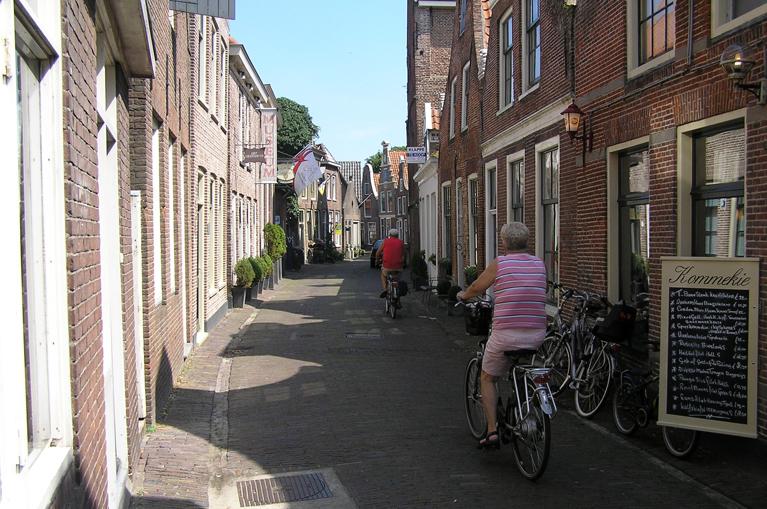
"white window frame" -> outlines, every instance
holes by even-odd
[[[162,240],[161,201],[161,169],[160,165],[161,137],[162,127],[156,118],[153,118],[152,129],[152,138],[151,142],[152,148],[152,224],[153,258],[153,274],[154,302],[155,306],[162,304],[163,300]]]
[[[512,30],[511,39],[511,60],[512,64],[511,69],[511,100],[506,103],[505,92],[505,83],[506,79],[505,62],[505,31],[507,26],[507,22],[511,17],[513,27],[513,8],[510,8],[502,17],[499,23],[499,103],[498,113],[499,114],[511,107],[515,102],[514,77],[514,44],[513,39],[515,34]]]
[[[485,266],[487,267],[495,257],[490,256],[490,246],[495,245],[496,257],[498,254],[498,234],[499,230],[497,218],[498,196],[498,178],[497,161],[493,160],[485,164],[484,180],[485,196],[484,204],[485,234]],[[495,178],[495,197],[494,195],[495,208],[490,209],[490,196],[489,192],[490,186],[490,171],[494,172]],[[491,220],[495,222],[495,235],[492,234],[492,230],[488,226]]]
[[[635,149],[640,149],[644,146],[649,146],[650,136],[645,136],[622,143],[608,147],[606,151],[607,155],[607,239],[607,281],[608,299],[612,302],[617,302],[620,294],[620,221],[618,201],[620,181],[620,154]],[[649,239],[653,240],[650,232]],[[651,232],[652,221],[649,226]]]
[[[711,38],[717,37],[744,25],[763,16],[767,15],[767,4],[758,7],[740,16],[729,21],[723,21],[727,14],[726,10],[727,8],[722,0],[711,0]]]
[[[663,54],[649,60],[643,64],[639,66],[639,34],[638,29],[639,19],[638,4],[637,0],[626,0],[627,18],[627,25],[626,29],[627,37],[627,78],[632,79],[673,60],[675,55],[675,49],[673,48]],[[675,17],[677,11],[675,9]]]
[[[474,217],[472,209],[472,199],[471,190],[472,182],[474,182],[477,187],[477,203],[479,200],[478,173],[469,174],[467,181],[467,214],[469,225],[469,251],[469,265],[476,265],[478,256],[478,247],[476,244],[479,225],[474,223]]]
[[[198,61],[198,99],[204,103],[207,103],[207,93],[208,89],[207,76],[208,33],[207,28],[207,17],[196,14],[198,41],[197,39]]]
[[[513,200],[513,176],[512,169],[514,164],[521,163],[522,167],[523,177],[525,174],[525,153],[524,149],[508,155],[506,158],[506,179],[507,191],[506,195],[507,201],[507,215],[506,222],[510,224],[513,220],[513,212],[512,208]],[[524,221],[525,199],[524,188],[522,194],[523,208],[523,223]]]
[[[220,60],[219,65],[219,86],[220,88],[218,98],[217,109],[221,123],[222,128],[227,129],[227,110],[228,82],[227,78],[228,60],[228,45],[223,37],[219,37],[219,56]]]
[[[211,70],[210,74],[212,78],[209,85],[208,98],[210,111],[214,118],[216,119],[218,95],[218,62],[219,58],[218,51],[218,44],[219,39],[218,34],[218,29],[215,22],[215,19],[211,18],[212,24],[209,36],[210,37],[211,45],[209,52],[211,56],[210,63]],[[208,73],[206,73],[207,78]]]
[[[452,139],[455,135],[455,96],[457,81],[457,77],[454,77],[451,82],[450,93],[450,110],[449,137]]]
[[[677,129],[677,256],[691,256],[693,250],[692,245],[693,233],[692,229],[693,221],[693,202],[691,194],[692,190],[694,169],[693,164],[693,148],[694,135],[698,131],[741,120],[743,121],[746,139],[748,141],[748,109],[744,108],[680,126]],[[748,200],[748,189],[747,186],[744,190],[744,199]]]
[[[169,247],[168,251],[169,273],[169,294],[177,294],[176,273],[176,240],[175,236],[176,222],[175,208],[176,204],[175,196],[176,190],[174,185],[174,181],[177,167],[175,156],[176,141],[169,136],[167,169],[168,175],[168,243]]]
[[[440,245],[440,254],[439,259],[446,258],[453,259],[452,252],[455,246],[452,240],[452,211],[451,209],[451,214],[447,219],[445,216],[445,191],[447,188],[451,198],[450,201],[450,208],[452,209],[452,181],[448,181],[441,184],[439,197],[440,205],[439,227],[442,234]],[[447,242],[449,236],[450,238],[450,244],[449,249]]]
[[[458,177],[455,181],[454,204],[454,211],[456,231],[455,241],[456,259],[456,264],[458,280],[458,285],[463,287],[464,281],[464,265],[463,267],[465,252],[463,234],[463,199],[462,193],[464,192],[463,187],[463,178]]]
[[[529,0],[521,0],[521,15],[519,21],[520,26],[521,48],[522,52],[521,56],[522,63],[521,67],[522,87],[523,92],[519,98],[520,100],[526,96],[539,88],[543,73],[542,72],[542,67],[539,71],[539,75],[538,79],[535,83],[531,84],[529,78],[529,46],[527,24],[528,9],[527,4]],[[543,63],[542,51],[543,47],[543,27],[541,7],[539,2],[539,25],[541,28],[541,61],[539,65]]]
[[[40,328],[47,355],[43,369],[47,375],[49,441],[47,446],[27,454],[27,416],[25,383],[24,324],[24,301],[22,292],[20,211],[21,185],[19,179],[17,104],[17,81],[21,73],[16,64],[16,54],[14,2],[1,2],[0,7],[0,31],[5,35],[5,53],[10,76],[0,82],[0,108],[14,114],[14,121],[0,125],[0,148],[11,171],[10,178],[0,193],[0,210],[4,219],[6,248],[2,253],[2,277],[6,291],[4,303],[6,341],[0,342],[0,388],[0,402],[3,406],[3,417],[0,421],[0,480],[2,484],[2,503],[8,507],[36,507],[46,505],[72,464],[72,430],[68,308],[63,149],[63,132],[61,36],[60,2],[43,2],[35,9],[26,2],[17,2],[16,7],[29,12],[30,32],[44,43],[36,45],[18,33],[33,49],[43,69],[36,86],[39,109],[45,112],[44,121],[40,112],[24,117],[24,126],[34,132],[36,158],[32,159],[27,176],[37,203],[46,206],[32,208],[31,212],[40,229],[25,234],[25,242],[38,242],[40,256],[32,265],[28,259],[28,276],[35,280],[34,287],[27,287],[28,297],[36,302],[32,319]],[[43,236],[29,239],[41,231]]]
[[[470,76],[469,75],[471,61],[469,60],[464,66],[462,72],[461,106],[461,132],[468,130],[468,104],[469,100],[468,96]]]
[[[561,162],[560,138],[556,136],[535,144],[535,250],[536,256],[544,260],[544,239],[543,206],[542,201],[543,191],[541,155],[543,153],[556,148],[558,152],[558,156]],[[556,237],[561,240],[560,233],[561,219],[559,214],[556,219]],[[551,315],[556,311],[556,308],[547,303],[547,313]],[[561,187],[560,189],[560,201],[561,199]],[[547,277],[552,277],[552,275],[547,275]],[[557,261],[557,266],[560,266]]]

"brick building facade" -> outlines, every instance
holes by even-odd
[[[425,145],[424,138],[428,129],[432,128],[430,111],[442,108],[450,58],[456,0],[420,1],[407,2],[407,62],[408,80],[407,84],[408,114],[406,129],[407,146],[416,147]],[[412,243],[419,249],[419,212],[416,206],[409,210],[408,224]],[[418,187],[412,178],[418,172],[419,164],[409,164],[408,171],[409,178],[407,187],[409,191],[408,203],[419,204]]]
[[[378,186],[376,177],[380,175],[374,173],[371,164],[367,163],[363,166],[362,185],[362,198],[361,203],[362,219],[362,245],[366,248],[370,248],[377,239],[380,238],[379,221],[379,206],[378,201],[379,197]]]
[[[4,278],[10,286],[7,324],[12,341],[2,343],[0,397],[6,411],[0,427],[0,502],[3,507],[122,507],[129,502],[130,477],[138,464],[146,422],[154,424],[198,335],[226,310],[229,239],[217,234],[226,231],[231,181],[238,193],[245,194],[240,180],[229,177],[230,160],[229,69],[227,21],[170,11],[166,0],[88,2],[80,0],[0,3],[0,29],[13,54],[0,85],[0,99],[6,111],[14,111],[20,121],[3,125],[2,147],[18,170],[16,183],[6,187],[3,201],[10,250],[4,251]],[[261,108],[278,120],[273,91],[266,85]],[[271,218],[271,195],[264,189],[261,218]],[[207,275],[214,272],[225,280],[208,294]],[[198,278],[198,259],[202,260],[202,278]],[[200,287],[205,291],[197,306]]]
[[[721,9],[720,3],[701,0],[653,3],[655,26],[637,11],[635,2],[590,2],[571,10],[560,3],[537,0],[465,0],[466,9],[457,9],[447,98],[443,111],[440,139],[440,213],[444,222],[439,235],[449,232],[452,244],[469,244],[468,263],[475,245],[477,263],[481,268],[499,248],[496,234],[503,222],[525,221],[531,232],[529,249],[545,260],[550,279],[631,302],[641,292],[650,291],[650,338],[660,338],[661,256],[765,256],[763,182],[766,170],[767,110],[748,92],[735,89],[720,65],[720,57],[731,44],[740,44],[746,57],[755,63],[747,80],[764,78],[764,35],[767,28],[767,5],[733,2],[733,10]],[[760,317],[757,433],[767,437],[767,335],[764,316]],[[571,140],[563,128],[561,112],[573,101],[586,113],[579,135],[593,135],[593,145]],[[474,245],[472,224],[444,225],[445,202],[478,226]],[[478,181],[476,194],[464,185],[459,197],[443,190],[474,172]],[[474,27],[474,38],[460,36],[461,11],[465,12],[466,31]],[[463,99],[463,65],[469,67],[468,96]],[[650,359],[646,347],[632,346],[636,357]],[[762,261],[761,302],[767,295],[765,268]],[[462,104],[468,104],[467,129],[463,132]],[[483,65],[481,39],[486,43],[487,57]]]

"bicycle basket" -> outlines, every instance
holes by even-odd
[[[636,319],[636,309],[626,304],[616,304],[610,310],[606,317],[602,320],[598,320],[593,329],[594,334],[601,339],[618,343],[626,343],[631,339]]]
[[[466,333],[470,335],[486,335],[489,333],[489,329],[492,319],[492,308],[488,306],[479,305],[472,308],[467,308],[464,316]]]

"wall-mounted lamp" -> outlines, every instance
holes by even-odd
[[[570,137],[571,141],[578,140],[582,140],[583,149],[582,149],[584,155],[587,150],[591,152],[593,148],[593,131],[586,126],[587,122],[582,120],[585,114],[573,101],[562,113],[565,124],[565,129]],[[583,122],[583,134],[579,136],[578,132]]]
[[[751,93],[756,97],[760,105],[767,104],[767,78],[762,78],[756,82],[750,83],[744,81],[755,64],[755,61],[745,58],[745,53],[742,47],[736,44],[727,47],[722,54],[720,59],[720,63],[723,69],[736,87]],[[767,72],[767,50],[765,50],[765,63],[763,72]]]

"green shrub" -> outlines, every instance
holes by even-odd
[[[261,264],[258,262],[258,258],[254,257],[250,257],[248,260],[252,267],[254,272],[254,282],[259,282],[264,278],[263,271]]]
[[[266,250],[269,257],[274,260],[278,259],[286,253],[287,249],[285,232],[280,226],[268,222],[264,227],[264,237],[266,244]]]
[[[250,287],[254,281],[255,275],[254,271],[250,262],[248,259],[243,258],[237,262],[235,266],[236,282],[235,286],[242,287]]]
[[[263,257],[258,257],[257,256],[256,261],[260,268],[260,273],[261,279],[259,280],[265,280],[268,275],[269,266]]]
[[[471,265],[464,268],[465,277],[467,285],[469,285],[477,279],[478,275],[478,269],[476,265]]]
[[[273,261],[270,255],[269,254],[265,254],[261,257],[264,261],[265,267],[266,269],[264,273],[265,277],[269,277],[272,273],[273,265]]]

